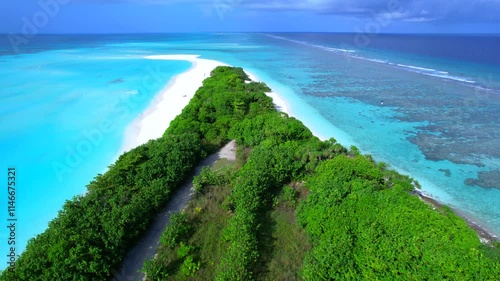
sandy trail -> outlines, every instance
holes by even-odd
[[[236,160],[236,145],[233,140],[223,147],[220,151],[209,156],[205,159],[196,167],[192,176],[181,186],[177,190],[172,196],[164,209],[159,213],[147,232],[143,236],[135,247],[130,250],[120,268],[113,272],[113,281],[127,281],[142,280],[145,276],[140,272],[145,261],[151,259],[155,254],[159,244],[161,234],[169,223],[170,214],[179,212],[185,208],[193,193],[193,187],[192,183],[194,176],[199,175],[203,167],[209,165],[213,165],[217,160],[225,158],[230,161]]]
[[[189,70],[174,77],[168,84],[156,97],[144,113],[131,124],[127,130],[124,142],[120,154],[151,140],[161,137],[171,122],[189,102],[203,82],[215,67],[228,65],[219,61],[202,59],[197,55],[157,55],[144,58],[154,60],[182,60],[191,62],[192,66]],[[154,256],[159,245],[159,239],[170,219],[170,213],[175,213],[185,208],[192,194],[192,183],[193,177],[199,174],[204,166],[214,164],[217,160],[225,158],[233,162],[236,158],[236,146],[234,140],[225,146],[217,153],[210,155],[197,166],[192,176],[171,197],[168,204],[156,217],[153,223],[134,248],[129,251],[119,269],[113,272],[113,280],[124,281],[140,280],[145,276],[140,272],[145,261]],[[275,92],[265,93],[272,98],[276,108],[280,111],[289,113],[286,101]],[[259,81],[258,77],[247,72],[252,81]]]

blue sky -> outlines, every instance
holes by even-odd
[[[40,33],[115,33],[237,31],[289,31],[346,32],[428,33],[454,32],[477,33],[500,33],[500,0],[416,0],[412,1],[392,0],[209,0],[0,0],[0,33],[30,33],[35,29]]]

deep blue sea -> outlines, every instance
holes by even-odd
[[[500,35],[384,35],[301,33],[263,34],[209,34],[131,35],[38,35],[14,53],[6,36],[0,36],[0,165],[6,181],[8,167],[15,167],[17,171],[16,218],[18,255],[26,245],[27,240],[44,231],[49,221],[55,217],[65,201],[85,192],[85,186],[96,174],[104,172],[120,152],[126,128],[137,118],[172,77],[189,69],[190,63],[183,61],[164,61],[143,59],[148,55],[175,54],[196,54],[252,71],[287,100],[294,116],[302,121],[322,138],[333,137],[346,146],[354,145],[364,152],[421,182],[423,192],[456,209],[496,235],[500,234]],[[7,188],[0,197],[0,219],[7,225]],[[7,253],[8,228],[2,227],[0,231],[0,253]]]

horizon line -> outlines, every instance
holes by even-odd
[[[178,34],[234,34],[239,33],[256,34],[277,33],[304,34],[302,33],[333,34],[359,34],[359,32],[337,31],[170,31],[168,32],[120,32],[98,33],[39,33],[35,35],[155,35]],[[397,32],[381,32],[377,33],[363,32],[363,34],[390,35],[496,35],[500,36],[500,32],[495,33],[491,32],[477,33],[479,32],[411,32],[407,33]],[[0,32],[0,35],[27,35],[23,33],[4,32]]]

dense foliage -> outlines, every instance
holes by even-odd
[[[241,68],[217,67],[179,116],[172,122],[162,138],[147,143],[125,154],[103,175],[99,175],[88,186],[87,194],[68,201],[46,231],[30,241],[26,250],[19,258],[15,272],[4,271],[1,280],[106,280],[147,227],[154,216],[167,201],[171,193],[189,174],[202,157],[218,149],[231,138],[237,141],[239,162],[217,170],[206,168],[193,180],[197,195],[185,212],[172,216],[171,223],[162,235],[156,258],[145,263],[144,270],[149,280],[391,280],[497,280],[500,275],[500,255],[497,244],[483,245],[472,230],[448,208],[428,205],[412,194],[414,184],[412,180],[363,155],[354,146],[348,151],[334,140],[320,141],[299,121],[273,109],[272,100],[263,93],[270,90],[265,84],[251,82]]]
[[[196,126],[208,112],[213,112],[210,119],[213,124],[223,124],[230,119],[233,125],[217,129],[214,145],[232,138],[237,141],[240,157],[246,161],[238,171],[230,173],[217,173],[207,168],[194,182],[200,195],[188,211],[191,215],[187,223],[195,225],[198,230],[185,236],[184,241],[199,251],[195,258],[201,267],[189,277],[180,273],[180,267],[173,266],[177,256],[177,262],[182,262],[174,252],[183,246],[161,247],[158,253],[164,257],[150,261],[158,272],[164,267],[169,267],[168,280],[300,280],[394,280],[494,280],[500,276],[500,256],[496,244],[482,245],[475,233],[447,207],[431,206],[412,194],[416,182],[387,168],[383,162],[378,164],[369,156],[363,156],[355,146],[347,150],[332,140],[321,142],[299,121],[270,109],[264,94],[252,94],[253,103],[266,102],[263,106],[252,105],[259,108],[259,114],[253,114],[251,107],[235,101],[232,94],[216,96],[220,99],[215,105],[211,96],[197,96],[194,100],[195,106],[183,113],[182,126],[197,128],[204,127],[202,134],[211,135],[212,127]],[[274,251],[291,259],[298,248],[308,252],[296,273],[290,271],[290,261],[282,260]],[[209,90],[215,92],[246,88],[242,81],[231,80],[231,87],[217,90],[211,80]],[[211,200],[214,190],[221,192],[228,186],[232,192],[222,200]],[[218,106],[232,104],[236,115],[231,117],[215,114],[226,111]],[[146,268],[148,280],[166,280],[166,275],[155,275]],[[301,236],[300,227],[304,228],[312,243],[301,238],[295,239],[287,236]],[[295,210],[297,217],[290,217],[290,209]],[[213,231],[214,227],[224,228],[221,232]],[[248,113],[243,119],[238,112]],[[288,248],[285,241],[294,246]],[[199,238],[205,234],[209,239]],[[220,208],[209,205],[219,204]]]
[[[212,71],[211,77],[204,80],[203,85],[197,92],[190,102],[183,110],[181,114],[173,120],[164,135],[175,135],[190,132],[195,133],[202,136],[204,146],[211,152],[216,151],[220,146],[226,142],[228,133],[234,124],[242,120],[268,112],[272,111],[273,107],[272,99],[263,93],[270,90],[264,83],[250,82],[248,77],[241,68],[219,67]]]
[[[245,166],[241,169],[235,179],[234,187],[230,200],[234,207],[234,215],[229,219],[227,227],[224,232],[223,237],[229,244],[217,271],[216,280],[250,280],[254,266],[259,257],[257,236],[261,222],[259,218],[269,205],[271,189],[283,185],[298,168],[294,158],[295,143],[286,143],[271,149],[259,148],[253,151]]]
[[[202,154],[199,136],[192,134],[183,134],[175,136],[168,136],[150,142],[122,155],[114,165],[103,175],[99,175],[88,186],[88,192],[83,196],[78,196],[66,203],[56,219],[51,222],[47,230],[29,242],[25,251],[17,261],[15,272],[5,270],[2,275],[2,280],[105,280],[110,276],[112,269],[120,263],[128,248],[134,244],[138,237],[146,228],[156,213],[166,202],[171,191],[188,176],[193,166],[200,158]]]
[[[2,275],[2,280],[106,280],[114,267],[120,263],[128,248],[134,244],[138,237],[146,228],[156,213],[166,202],[171,191],[188,176],[193,166],[203,156],[199,136],[192,134],[172,135],[150,142],[122,155],[114,165],[103,175],[99,175],[88,186],[88,192],[83,196],[78,196],[66,203],[56,219],[51,222],[47,230],[29,242],[26,249],[17,262],[15,272],[5,271]]]
[[[303,270],[304,280],[370,280],[383,279],[420,280],[498,280],[500,272],[500,257],[497,251],[496,258],[487,258],[476,235],[462,219],[453,214],[451,210],[445,207],[438,209],[423,203],[418,197],[409,194],[413,188],[411,181],[377,165],[364,156],[349,157],[341,155],[321,164],[306,185],[312,192],[299,208],[299,221],[306,229],[313,241],[314,247],[305,260]]]
[[[124,154],[109,169],[105,174],[99,175],[87,186],[88,192],[83,196],[78,196],[66,202],[56,219],[52,221],[46,231],[30,241],[26,249],[17,261],[15,273],[6,269],[1,276],[1,280],[107,280],[115,267],[119,265],[128,249],[134,244],[150,223],[154,216],[167,201],[172,191],[189,176],[193,168],[207,153],[218,149],[226,140],[226,133],[235,121],[244,119],[248,115],[255,116],[273,108],[272,100],[263,94],[269,88],[261,83],[244,83],[249,79],[241,68],[219,67],[212,72],[212,77],[204,81],[204,85],[179,117],[174,120],[162,138],[151,141]]]
[[[346,151],[334,141],[320,142],[300,121],[275,111],[271,99],[263,93],[270,90],[264,84],[246,81],[247,77],[240,69],[218,68],[212,74],[214,78],[207,79],[189,104],[170,126],[166,133],[189,132],[198,133],[204,137],[204,146],[217,148],[229,139],[236,139],[239,146],[256,147],[242,169],[235,174],[225,172],[213,173],[208,169],[204,169],[194,181],[195,190],[202,193],[207,185],[229,185],[232,179],[235,187],[225,203],[233,214],[227,223],[221,236],[227,247],[217,267],[215,279],[222,280],[242,280],[251,278],[259,253],[258,236],[261,223],[260,216],[272,207],[272,190],[279,188],[294,177],[305,171],[312,171],[320,159],[328,159],[331,152]],[[159,251],[160,258],[147,263],[144,269],[151,280],[166,278],[172,272],[161,268],[180,269],[175,264],[182,262],[177,255],[164,252],[169,250],[175,252],[180,246],[179,242],[174,245],[163,243],[162,248],[166,251]],[[306,163],[315,163],[308,167]],[[172,231],[170,225],[166,231]]]

